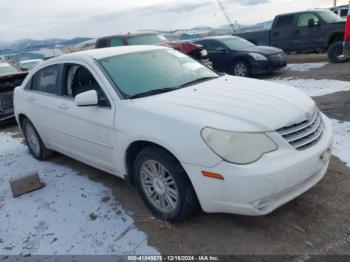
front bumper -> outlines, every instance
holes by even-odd
[[[269,60],[271,59],[264,61],[256,61],[253,63],[252,64],[251,72],[253,75],[258,74],[269,73],[275,71],[280,70],[286,67],[287,65],[287,60]]]
[[[218,212],[248,215],[265,215],[300,195],[311,188],[321,180],[325,174],[327,170],[331,153],[333,135],[330,121],[324,117],[324,132],[321,139],[318,143],[307,149],[298,151],[291,147],[287,149],[281,149],[271,153],[267,154],[261,159],[255,163],[247,165],[235,165],[223,161],[216,166],[209,169],[204,167],[187,164],[182,164],[189,175],[198,197],[200,203],[203,210],[207,212]],[[202,176],[203,170],[220,174],[224,176],[224,180],[217,180]]]

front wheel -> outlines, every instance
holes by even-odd
[[[244,77],[248,77],[250,74],[250,67],[248,63],[242,60],[234,63],[230,71],[231,74],[237,76]]]
[[[173,223],[180,222],[184,220],[195,211],[198,205],[197,198],[189,178],[180,164],[172,155],[158,147],[148,147],[141,151],[138,155],[135,161],[133,170],[137,188],[145,204],[156,217]]]
[[[342,41],[338,41],[331,44],[328,50],[328,56],[329,60],[333,63],[344,63],[348,61],[348,59],[343,56],[343,43]]]

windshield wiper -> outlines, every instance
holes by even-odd
[[[179,86],[181,88],[196,84],[202,82],[209,80],[218,78],[220,76],[215,76],[211,77],[203,77],[190,81]]]
[[[132,99],[145,97],[153,95],[160,94],[168,92],[179,89],[179,87],[166,87],[168,88],[163,88],[151,90],[144,92],[129,96],[125,97],[128,99]]]
[[[126,97],[128,99],[133,99],[145,97],[155,95],[164,93],[176,90],[182,88],[202,82],[209,80],[218,78],[218,76],[214,76],[216,77],[204,77],[193,80],[183,84],[177,87],[169,87],[151,90]]]

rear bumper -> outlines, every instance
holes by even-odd
[[[346,41],[348,42],[344,42],[344,56],[348,58],[350,58],[350,41]]]
[[[199,61],[204,65],[208,67],[213,68],[213,64],[210,60],[206,59],[204,60]]]
[[[14,115],[14,108],[12,107],[13,108],[4,109],[0,109],[0,122],[3,122],[8,120],[13,119]]]

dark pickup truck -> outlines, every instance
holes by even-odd
[[[13,118],[14,117],[13,98],[13,94],[14,88],[21,85],[28,72],[19,72],[16,68],[4,61],[0,59],[0,123],[4,122]]]
[[[245,32],[234,34],[247,40],[257,45],[268,45],[280,48],[287,52],[328,52],[329,59],[335,63],[345,62],[345,61],[342,55],[342,44],[344,36],[345,20],[332,12],[328,10],[310,10],[312,11],[307,11],[285,14],[276,16],[273,22],[271,30],[251,32]]]

